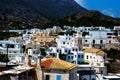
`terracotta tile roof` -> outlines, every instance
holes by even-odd
[[[77,65],[72,63],[67,62],[59,59],[54,58],[50,58],[46,60],[41,62],[41,67],[44,69],[59,70],[70,70],[76,67],[77,67]],[[32,66],[35,67],[35,65]]]
[[[41,65],[43,67],[45,68],[43,69],[52,69],[65,70],[70,70],[76,67],[77,67],[77,65],[72,63],[67,62],[59,59],[53,58],[49,58],[51,59],[47,59],[47,60],[42,62]]]
[[[21,38],[17,37],[11,37],[8,39],[11,39],[22,40]]]
[[[89,53],[94,53],[102,55],[105,55],[106,53],[100,49],[90,48],[86,48],[84,51],[84,52]]]

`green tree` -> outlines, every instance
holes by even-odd
[[[9,58],[8,58],[7,54],[1,53],[0,51],[0,62],[9,62]]]
[[[84,32],[83,31],[82,36],[89,35],[89,32]]]

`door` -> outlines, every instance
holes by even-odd
[[[61,75],[56,75],[56,80],[61,80]]]

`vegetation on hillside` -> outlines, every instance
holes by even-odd
[[[49,27],[56,25],[63,26],[65,25],[70,26],[77,26],[75,27],[84,26],[99,26],[112,27],[118,25],[120,25],[120,19],[119,18],[115,18],[108,16],[107,16],[103,14],[98,11],[86,11],[82,13],[74,14],[73,16],[69,16],[65,18],[59,20],[55,22],[49,23],[48,23],[45,25],[43,26],[46,27],[44,26]]]
[[[9,38],[10,37],[17,37],[21,35],[15,32],[0,32],[0,40]]]
[[[6,56],[8,55],[0,52],[0,62],[8,62],[9,60],[8,56]]]
[[[120,60],[120,50],[112,49],[112,48],[109,50],[105,50],[106,54],[107,52],[107,57],[110,58],[115,59],[113,60],[117,59]]]

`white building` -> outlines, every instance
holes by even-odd
[[[20,51],[22,47],[23,46],[19,43],[15,43],[10,41],[0,41],[0,52],[7,53],[7,49],[8,49],[8,53],[20,53]]]
[[[120,35],[120,26],[114,26],[113,30],[116,30],[118,34],[119,37]]]
[[[60,58],[61,57],[60,54],[65,54],[66,56],[65,56],[65,59],[63,60],[70,61],[70,62],[75,62],[76,64],[78,64],[84,61],[87,61],[87,60],[90,61],[91,59],[86,59],[86,55],[88,55],[88,54],[90,55],[93,56],[92,54],[93,54],[93,53],[86,53],[87,52],[81,51],[79,50],[79,47],[76,45],[76,38],[73,37],[68,35],[67,37],[65,34],[64,36],[60,36],[59,38],[56,39],[56,42],[57,42],[57,47],[50,47],[49,50],[46,50],[47,54],[51,55],[58,58]],[[94,55],[96,57],[95,59],[94,58],[92,58],[93,60],[97,60],[97,58],[101,60],[105,60],[102,58],[101,57],[99,58],[99,57],[96,57],[96,56],[98,56],[97,52],[94,52]],[[99,50],[99,49],[93,49],[94,51],[100,51],[100,53],[103,53],[102,50]],[[102,55],[102,57],[105,55]],[[86,50],[86,49],[85,49]],[[90,62],[89,63],[90,63]]]
[[[20,64],[23,60],[23,56],[25,56],[21,54],[22,44],[20,43],[16,43],[16,40],[15,42],[11,41],[0,41],[0,52],[4,53],[5,54],[9,53],[8,54],[8,55],[10,62],[20,62]]]
[[[106,57],[106,53],[99,49],[86,48],[82,50],[84,51],[80,51],[78,46],[76,45],[76,41],[78,41],[77,38],[80,38],[79,41],[81,38],[80,34],[77,33],[77,35],[73,37],[73,36],[66,35],[62,36],[60,36],[56,39],[57,45],[57,47],[50,47],[47,51],[46,49],[47,56],[51,56],[62,59],[66,61],[78,64],[78,65],[85,64],[92,66],[93,67],[89,67],[89,70],[88,69],[87,71],[82,69],[87,68],[85,67],[83,68],[78,66],[78,67],[80,70],[79,69],[79,74],[83,74],[84,71],[85,73],[85,71],[89,73],[93,72],[92,73],[94,74],[89,75],[91,74],[86,74],[82,75],[82,78],[85,78],[86,76],[87,80],[89,80],[89,78],[94,79],[96,78],[95,72],[96,70],[96,73],[102,74],[106,74],[107,70],[106,72],[106,68],[104,64],[105,61],[107,56]],[[106,40],[107,33],[105,37],[103,35],[102,38],[104,38],[103,41],[103,43],[105,38]],[[92,71],[90,69],[93,68]],[[94,36],[97,37],[97,36],[98,35]],[[90,47],[89,45],[88,47]],[[99,36],[98,37],[99,39]]]
[[[85,38],[84,36],[82,41],[83,47],[84,48],[89,47],[101,49],[105,49],[106,48],[106,44],[112,44],[110,43],[114,44],[118,44],[119,43],[117,39],[116,39],[114,34],[112,33],[114,32],[103,30],[91,30],[90,32],[89,30],[89,35],[86,35]]]
[[[84,52],[84,61],[89,63],[93,65],[97,73],[104,74],[106,74],[107,73],[106,68],[105,64],[104,66],[107,56],[107,54],[103,51],[99,49],[90,48],[86,48],[83,52]]]

